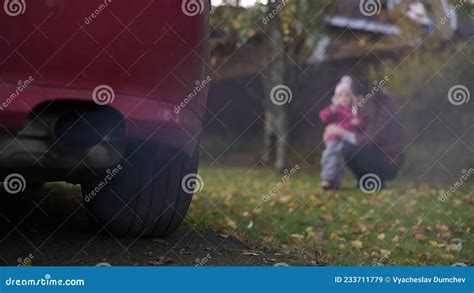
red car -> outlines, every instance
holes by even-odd
[[[207,0],[150,0],[138,1],[116,0],[6,0],[0,13],[0,180],[8,193],[15,194],[24,191],[27,186],[54,181],[65,181],[81,185],[85,206],[100,229],[118,236],[134,237],[163,235],[174,231],[182,221],[191,201],[198,163],[198,142],[205,110],[210,79],[209,72],[208,23],[210,4]]]

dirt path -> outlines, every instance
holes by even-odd
[[[29,192],[25,194],[12,196],[4,193],[0,193],[0,265],[6,265],[13,266],[30,263],[34,266],[65,265],[96,265],[100,263],[107,263],[115,266],[126,265],[186,265],[190,266],[201,265],[273,265],[275,260],[273,255],[264,255],[260,253],[242,253],[251,249],[234,238],[224,238],[217,233],[201,227],[194,227],[187,222],[174,234],[164,239],[118,239],[107,235],[95,234],[89,229],[87,212],[80,204],[80,195],[77,188],[71,188],[64,185],[53,185]]]

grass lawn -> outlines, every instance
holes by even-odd
[[[474,247],[473,243],[474,217],[474,199],[472,195],[473,188],[464,184],[444,202],[438,199],[454,182],[435,187],[425,184],[401,182],[390,184],[382,191],[367,195],[358,189],[351,188],[349,180],[343,191],[336,192],[321,192],[317,176],[302,169],[285,181],[281,175],[274,175],[266,169],[222,168],[204,166],[200,168],[200,175],[204,181],[204,188],[195,195],[188,218],[192,223],[211,227],[223,234],[235,237],[255,248],[255,253],[270,252],[288,259],[289,265],[449,265],[458,264],[473,265]],[[268,193],[272,190],[277,190],[273,195]]]

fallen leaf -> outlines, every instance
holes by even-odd
[[[400,241],[400,237],[397,235],[393,237],[392,240],[393,242],[398,243]]]
[[[314,239],[315,243],[318,244],[322,243],[323,242],[323,238],[324,234],[323,232],[319,232],[315,234]]]
[[[376,237],[380,240],[384,240],[385,238],[385,234],[383,233],[380,234]]]
[[[333,221],[333,218],[332,214],[323,214],[319,216],[320,219],[324,221]]]
[[[456,200],[453,200],[453,205],[454,207],[458,207],[462,205],[462,201],[458,199],[454,199]]]
[[[418,228],[413,231],[413,236],[418,240],[422,240],[426,239],[426,232],[424,228]]]
[[[307,227],[305,228],[305,232],[309,234],[310,233],[314,232],[314,227],[312,226]]]
[[[449,254],[442,254],[441,257],[446,260],[452,260],[454,257],[454,255],[447,253]]]
[[[422,258],[426,257],[427,254],[424,252],[417,252],[416,254],[416,258]]]
[[[356,241],[351,241],[351,246],[355,248],[360,249],[364,246],[363,245],[362,241],[358,240],[354,240]]]
[[[290,236],[290,240],[296,244],[300,243],[304,238],[304,236],[300,234],[291,234]]]
[[[247,224],[247,229],[251,229],[253,227],[254,223],[253,221],[250,221],[248,225]]]
[[[367,231],[368,227],[365,225],[361,223],[360,222],[359,227],[360,231],[363,233]]]
[[[182,255],[190,255],[194,253],[190,251],[187,251],[185,248],[181,248],[183,249],[180,249],[179,253]]]
[[[448,226],[444,224],[440,223],[436,223],[435,228],[440,232],[448,232],[450,230]]]
[[[391,251],[390,250],[382,249],[380,251],[383,257],[387,258],[391,255]]]
[[[447,245],[444,243],[439,243],[436,241],[434,241],[430,240],[429,243],[430,243],[432,247],[437,248],[445,247]]]
[[[340,237],[336,232],[332,232],[330,235],[329,239],[333,241],[336,241],[340,239]]]
[[[291,197],[289,196],[282,196],[278,198],[278,202],[284,204],[288,203],[291,199]]]
[[[460,243],[453,243],[446,246],[446,251],[449,252],[458,252],[462,250],[462,242],[458,242]]]
[[[148,261],[148,264],[152,266],[163,266],[169,263],[174,261],[174,259],[163,256],[156,259],[157,260],[152,260]]]
[[[235,229],[237,228],[237,226],[236,222],[230,219],[228,219],[226,223],[227,223],[227,224],[230,228]]]
[[[167,241],[161,238],[155,238],[151,240],[153,241],[152,242],[161,244],[165,244],[166,242]]]
[[[262,239],[265,243],[271,243],[273,240],[273,236],[263,236]]]

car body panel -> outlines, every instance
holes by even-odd
[[[195,92],[196,84],[208,79],[209,63],[208,31],[209,3],[205,0],[197,13],[190,14],[179,0],[169,0],[128,1],[124,0],[36,0],[26,2],[25,12],[17,16],[9,16],[0,12],[0,107],[0,126],[12,134],[23,128],[34,109],[51,101],[93,101],[94,89],[104,85],[112,90],[114,96],[106,104],[120,112],[124,118],[126,138],[169,144],[191,151],[195,147],[205,111],[208,91],[208,83]],[[184,107],[175,108],[194,92]]]

